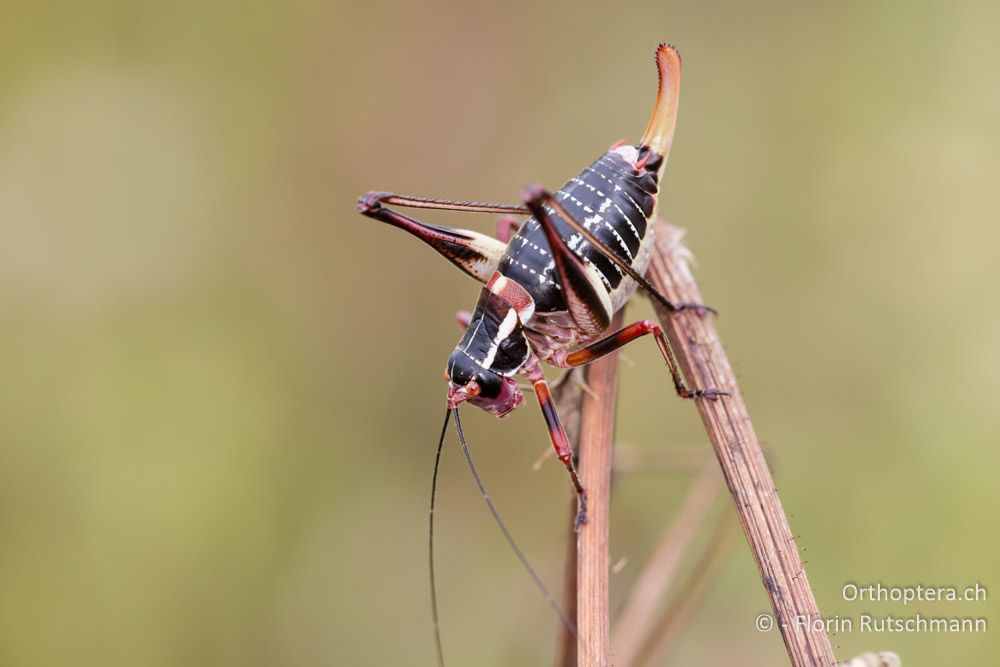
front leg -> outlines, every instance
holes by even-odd
[[[522,371],[531,383],[547,426],[550,439],[557,456],[568,472],[578,497],[578,511],[575,524],[576,530],[587,521],[587,502],[586,494],[573,463],[573,453],[567,436],[560,420],[547,382],[537,357],[533,353],[524,366]]]
[[[549,361],[552,365],[571,368],[584,365],[610,353],[645,335],[652,334],[666,362],[678,395],[684,398],[708,398],[714,400],[731,394],[713,388],[705,389],[691,389],[687,388],[678,369],[669,344],[659,325],[649,320],[643,320],[627,326],[620,330],[572,352],[557,350]]]

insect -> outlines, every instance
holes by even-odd
[[[611,319],[639,287],[670,310],[711,310],[701,304],[670,302],[643,277],[652,255],[659,181],[668,157],[676,123],[681,61],[676,48],[662,43],[655,52],[660,82],[655,105],[643,136],[636,145],[618,142],[554,194],[537,184],[523,189],[521,206],[416,197],[373,191],[360,197],[356,210],[364,215],[399,228],[419,238],[483,286],[473,315],[460,317],[467,329],[446,364],[448,410],[453,411],[464,401],[502,418],[525,402],[516,378],[520,374],[530,382],[544,418],[555,453],[567,470],[579,500],[577,527],[586,522],[586,491],[573,465],[573,455],[540,364],[569,368],[579,367],[648,334],[654,338],[672,376],[676,391],[681,397],[714,399],[726,394],[714,389],[688,389],[683,382],[666,339],[658,324],[646,319],[609,334]],[[496,239],[477,232],[425,224],[388,208],[392,206],[499,214]],[[509,214],[530,214],[530,218],[520,225]]]
[[[562,369],[582,366],[644,336],[652,335],[668,367],[676,391],[681,397],[715,399],[728,394],[712,388],[688,389],[679,373],[669,345],[658,324],[644,319],[609,334],[612,319],[639,287],[672,312],[683,309],[712,310],[701,304],[670,302],[643,277],[652,257],[659,183],[670,150],[676,122],[681,62],[677,50],[663,43],[655,51],[660,82],[655,105],[642,138],[634,145],[618,142],[554,194],[537,184],[523,189],[521,206],[416,197],[373,191],[361,196],[356,209],[362,214],[401,229],[420,239],[483,285],[474,313],[458,315],[465,332],[446,364],[447,409],[435,460],[430,509],[430,574],[432,617],[439,665],[445,665],[438,622],[434,567],[434,504],[438,465],[449,419],[453,418],[462,448],[484,500],[518,558],[571,634],[576,635],[574,624],[561,609],[512,538],[490,500],[475,469],[462,430],[457,407],[466,402],[502,418],[524,403],[516,377],[525,376],[532,386],[556,454],[568,472],[578,498],[577,529],[587,520],[586,492],[573,464],[573,454],[542,368],[542,362]],[[392,210],[390,206],[499,214],[496,238],[472,231],[429,225]],[[511,214],[531,215],[522,225]]]

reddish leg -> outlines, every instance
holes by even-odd
[[[546,380],[536,357],[532,355],[524,367],[524,373],[532,384],[548,429],[550,439],[558,457],[569,473],[573,485],[578,497],[578,511],[575,524],[577,529],[587,521],[586,493],[582,485],[573,463],[573,453],[564,429],[561,423]]]
[[[551,361],[555,366],[574,367],[584,365],[620,348],[642,336],[649,334],[653,335],[670,371],[677,394],[684,398],[697,398],[702,397],[714,400],[721,396],[727,396],[731,394],[715,389],[688,389],[685,385],[678,369],[670,347],[659,325],[649,320],[645,320],[629,325],[618,331],[578,350],[569,353],[562,351],[557,352]]]
[[[496,238],[505,244],[509,243],[511,239],[517,231],[520,225],[519,221],[515,218],[506,215],[497,219],[496,224]]]

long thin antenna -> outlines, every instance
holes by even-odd
[[[431,595],[431,605],[433,629],[436,648],[437,660],[439,667],[444,667],[444,659],[440,632],[435,575],[434,548],[434,516],[436,496],[436,489],[441,456],[445,437],[450,417],[450,410],[446,410],[443,424],[436,453],[433,471],[429,510],[429,571]]]
[[[489,496],[474,465],[470,451],[465,440],[459,417],[458,409],[456,408],[452,411],[459,440],[464,454],[474,479],[491,514],[512,549],[524,568],[568,631],[576,638],[577,634],[576,627],[559,605],[554,596],[545,585],[515,541],[512,535],[500,517],[496,508]]]

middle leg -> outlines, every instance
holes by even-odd
[[[684,398],[705,398],[714,399],[731,394],[714,388],[702,389],[690,389],[685,385],[668,342],[659,325],[649,320],[643,320],[627,326],[620,330],[575,351],[569,352],[560,350],[555,353],[550,361],[553,365],[572,368],[584,365],[606,355],[643,336],[652,334],[671,374],[677,394]]]

